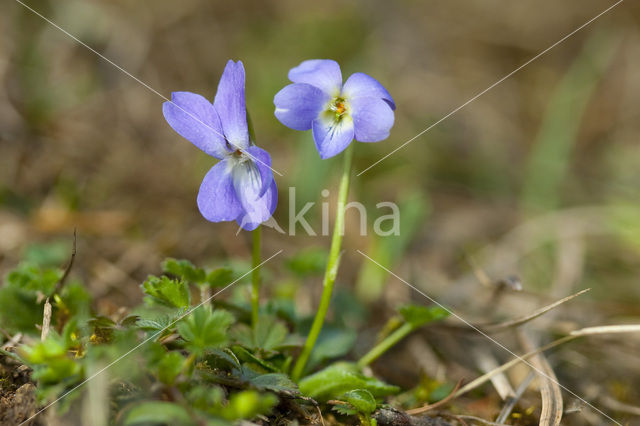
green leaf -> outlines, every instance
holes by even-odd
[[[178,352],[173,351],[163,355],[157,366],[158,377],[161,382],[171,386],[182,370],[185,362],[185,357]]]
[[[11,332],[19,332],[35,334],[39,332],[36,328],[36,324],[42,324],[43,314],[42,304],[38,303],[36,295],[32,292],[10,285],[6,285],[0,289],[0,322],[4,328]]]
[[[271,316],[262,316],[259,320],[254,333],[254,343],[256,347],[268,351],[273,350],[286,340],[288,329],[282,322]]]
[[[24,346],[20,348],[19,353],[33,369],[32,377],[38,381],[40,385],[45,386],[55,385],[63,381],[67,381],[72,382],[81,378],[82,372],[82,364],[77,360],[70,358],[67,345],[70,341],[69,337],[61,337],[52,331],[45,341],[36,342],[33,346]],[[71,330],[74,326],[72,325],[67,328]]]
[[[306,377],[299,382],[300,391],[305,395],[320,401],[325,401],[338,398],[347,392],[358,389],[363,389],[367,390],[375,397],[381,397],[399,392],[400,388],[390,385],[372,377],[365,376],[354,363],[340,362],[332,365],[312,375]]]
[[[212,271],[207,274],[206,281],[209,286],[213,288],[223,287],[229,285],[233,280],[233,270],[229,268],[219,268]]]
[[[172,258],[168,258],[163,263],[162,267],[164,272],[179,278],[185,281],[199,284],[204,282],[206,278],[206,272],[201,268],[197,267],[187,260],[177,260]]]
[[[219,309],[213,312],[208,308],[204,307],[199,307],[192,312],[189,316],[178,323],[177,329],[182,338],[186,341],[186,348],[190,351],[198,355],[204,354],[205,350],[210,349],[223,347],[228,344],[227,331],[228,327],[234,322],[234,317],[226,311]]]
[[[441,320],[449,316],[450,312],[439,306],[405,305],[399,309],[399,312],[407,323],[411,324],[413,328],[417,328],[428,323]]]
[[[123,424],[126,426],[146,424],[172,424],[189,425],[196,424],[192,419],[186,409],[179,405],[173,403],[160,401],[150,401],[140,403],[129,410],[126,415]]]
[[[337,358],[347,354],[352,348],[355,343],[357,336],[355,330],[328,325],[324,325],[311,355],[309,363],[311,367],[327,360]]]
[[[130,327],[136,325],[140,318],[138,315],[128,315],[128,316],[119,321],[119,326],[124,327]]]
[[[279,372],[280,370],[279,368],[269,362],[259,358],[241,346],[234,346],[233,349],[234,352],[240,360],[246,363],[252,363],[257,365],[261,367],[266,371],[275,372]]]
[[[214,414],[220,411],[225,401],[225,391],[219,386],[208,384],[206,385],[195,385],[185,392],[185,396],[188,401],[194,408]]]
[[[235,354],[229,349],[210,349],[207,353],[206,358],[206,362],[209,367],[213,369],[227,369],[231,368],[240,369],[241,367],[240,362],[237,358]]]
[[[375,399],[371,392],[365,389],[357,389],[344,393],[339,399],[347,402],[357,410],[357,411],[366,415],[370,415],[372,413],[376,410],[377,404]]]
[[[35,293],[39,292],[49,297],[53,292],[57,283],[61,278],[63,273],[60,269],[54,268],[44,268],[28,263],[22,263],[14,270],[9,273],[7,277],[7,281],[9,285],[28,291]]]
[[[277,392],[295,393],[295,394],[299,393],[298,387],[287,375],[279,373],[270,373],[255,377],[249,380],[250,384],[257,388],[259,390],[269,390]]]
[[[270,351],[274,350],[284,343],[288,335],[288,330],[286,325],[273,316],[265,315],[260,317],[259,321],[256,327],[252,328],[244,324],[238,324],[232,331],[232,336],[237,343],[251,350],[257,350]]]
[[[164,276],[160,278],[150,275],[142,285],[144,293],[148,295],[147,300],[167,306],[185,309],[190,305],[190,296],[188,287],[185,281],[173,280]]]
[[[356,415],[358,411],[354,409],[351,405],[345,403],[343,404],[339,404],[332,406],[332,410],[335,411],[340,414],[347,416]]]
[[[260,414],[268,414],[278,402],[278,398],[274,395],[269,393],[261,394],[252,390],[235,393],[230,396],[228,405],[224,407],[221,413],[223,417],[229,420],[251,419]]]

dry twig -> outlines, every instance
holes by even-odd
[[[547,359],[541,352],[532,357],[531,362],[537,370],[540,383],[540,389],[542,404],[542,410],[539,422],[540,426],[558,426],[562,418],[563,410],[563,403],[561,391],[557,378]],[[519,332],[519,338],[524,349],[530,351],[534,349],[534,344],[524,331]]]

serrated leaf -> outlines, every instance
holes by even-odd
[[[164,328],[163,324],[156,320],[144,319],[140,319],[137,323],[138,327],[144,330],[156,331],[160,330]]]
[[[417,328],[428,323],[441,320],[449,316],[451,314],[446,310],[439,306],[404,305],[400,308],[399,312],[406,322],[412,325],[413,328]]]
[[[179,260],[171,258],[167,258],[163,263],[162,267],[164,272],[172,275],[188,282],[197,283],[201,283],[205,281],[206,273],[202,268],[198,268],[189,261],[183,259]]]
[[[47,296],[52,294],[56,285],[64,272],[56,268],[44,268],[28,263],[22,263],[14,270],[7,275],[7,281],[9,285],[35,293],[39,292]]]
[[[223,347],[228,343],[227,331],[228,327],[233,323],[234,319],[232,315],[226,311],[218,309],[212,312],[209,308],[203,307],[199,307],[192,312],[189,316],[178,323],[177,329],[182,338],[186,341],[186,348],[190,351],[198,355],[202,355],[206,349],[210,349]]]
[[[282,322],[271,316],[263,316],[259,320],[254,333],[254,341],[255,347],[268,351],[273,350],[286,340],[288,329]]]
[[[195,423],[185,408],[179,405],[173,403],[161,401],[147,401],[139,404],[130,409],[127,413],[123,424],[127,426],[147,424],[170,424],[191,425]]]
[[[254,350],[270,351],[274,350],[284,343],[288,335],[288,328],[280,321],[273,316],[263,315],[260,319],[256,327],[252,328],[244,324],[238,324],[232,331],[232,336],[237,343],[249,349]]]
[[[357,412],[353,407],[348,404],[340,404],[332,406],[332,410],[335,411],[340,414],[347,416],[355,415],[358,413]]]
[[[149,276],[142,286],[144,293],[148,295],[148,300],[167,306],[185,309],[190,306],[190,296],[188,286],[185,281],[177,280],[173,280],[164,276],[160,278],[153,276]]]
[[[359,412],[368,415],[374,412],[377,408],[377,404],[375,399],[371,392],[365,389],[358,389],[344,393],[339,399],[348,402],[352,406]]]
[[[325,401],[338,398],[347,392],[358,389],[366,389],[375,397],[381,397],[397,393],[400,389],[395,386],[387,384],[375,378],[364,375],[354,363],[340,362],[332,365],[318,372],[304,378],[299,383],[300,391],[305,395],[320,401]]]

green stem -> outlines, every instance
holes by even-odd
[[[185,362],[181,370],[181,373],[185,375],[189,375],[190,370],[194,363],[196,359],[196,355],[193,353],[189,355],[189,356],[185,361]]]
[[[309,333],[301,353],[293,369],[292,375],[293,381],[298,381],[302,374],[323,326],[326,315],[328,311],[339,265],[342,240],[344,232],[344,225],[345,207],[348,195],[354,144],[352,142],[346,150],[344,156],[343,171],[340,183],[336,216],[329,255],[323,282],[323,290],[320,303]]]
[[[357,365],[361,368],[365,367],[369,365],[414,330],[414,327],[409,323],[405,323],[375,346],[358,361]]]
[[[260,271],[258,267],[261,261],[261,226],[258,226],[252,233],[252,240],[253,245],[252,250],[252,264],[253,268],[251,277],[252,285],[251,303],[252,309],[252,322],[254,329],[257,325],[259,317],[259,303],[260,281]]]

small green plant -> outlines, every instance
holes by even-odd
[[[197,267],[185,260],[169,259],[163,263],[163,275],[149,277],[140,285],[144,302],[125,316],[109,317],[92,313],[89,298],[80,283],[71,283],[54,292],[62,271],[23,263],[7,275],[4,286],[0,288],[0,303],[24,302],[22,321],[7,321],[6,310],[1,311],[7,332],[31,335],[14,356],[32,368],[40,403],[45,405],[63,395],[69,402],[59,406],[64,409],[80,400],[76,386],[94,377],[95,365],[105,365],[118,359],[109,372],[112,422],[116,419],[125,425],[158,424],[198,424],[227,425],[239,420],[274,419],[295,405],[301,413],[314,414],[314,404],[325,405],[341,416],[352,416],[365,425],[375,425],[372,414],[388,396],[398,393],[401,389],[364,373],[363,368],[409,333],[424,324],[445,317],[439,308],[404,307],[392,322],[396,327],[357,363],[341,361],[353,346],[354,336],[343,326],[334,323],[327,326],[320,337],[312,367],[321,369],[303,377],[297,384],[291,377],[292,364],[304,343],[298,331],[305,329],[308,319],[299,316],[295,309],[267,305],[255,327],[246,303],[214,300],[210,303],[194,302],[191,296],[206,288],[218,288],[235,275],[231,269],[216,268],[211,270]],[[51,329],[44,340],[39,339],[46,295],[52,300]]]

